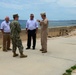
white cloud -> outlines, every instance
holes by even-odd
[[[26,1],[25,0],[21,0],[15,1],[17,0],[10,0],[12,1],[8,0],[2,0],[0,3],[0,7],[7,8],[16,9],[17,10],[28,9],[33,7],[34,8],[38,7],[42,8],[39,6],[46,4],[50,5],[48,4],[51,3],[56,2],[56,0],[40,0],[36,1],[34,0],[31,2],[30,0]]]
[[[0,3],[0,7],[7,8],[9,8],[19,10],[28,9],[34,7],[32,8],[36,8],[36,6],[40,7],[39,6],[46,3],[46,1],[47,0],[43,1],[31,1],[33,2],[22,0],[24,1],[19,1],[21,0],[17,1],[13,0],[14,1],[8,1],[8,2],[4,0],[1,2]],[[48,2],[50,0],[47,1]]]
[[[0,2],[0,7],[8,8],[21,10],[23,7],[22,5],[14,4],[10,3]]]
[[[66,12],[70,14],[74,14],[72,15],[76,14],[76,12],[75,8],[73,9],[74,8],[70,9],[66,9]]]
[[[58,1],[56,0],[40,0],[40,2],[44,2],[42,3],[47,2],[49,3],[50,1],[50,3]]]
[[[20,10],[33,8],[37,8],[37,7],[41,8],[41,5],[45,5],[43,6],[47,5],[52,6],[49,8],[54,7],[58,7],[56,6],[60,7],[58,6],[63,7],[76,7],[76,0],[36,0],[38,1],[34,0],[32,2],[29,0],[25,1],[27,0],[21,0],[15,1],[17,0],[10,0],[12,1],[8,0],[2,0],[0,3],[0,7],[8,8]]]
[[[57,2],[60,6],[65,7],[76,7],[76,0],[58,0],[58,2]]]
[[[7,8],[9,8],[19,10],[23,10],[25,7],[25,9],[29,9],[30,5],[31,4],[24,4],[23,2],[23,4],[19,2],[13,1],[12,1],[8,3],[6,2],[0,2],[0,7]]]

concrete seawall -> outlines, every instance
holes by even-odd
[[[70,26],[66,27],[60,27],[52,28],[48,28],[48,36],[49,38],[53,37],[66,36],[67,35],[72,31],[76,29],[76,26]],[[21,34],[20,35],[20,36],[23,42],[24,41],[27,39],[26,30],[22,30]],[[0,46],[2,43],[2,33],[0,31]],[[40,38],[40,29],[38,29],[37,38]]]
[[[52,37],[61,36],[68,35],[68,33],[69,33],[75,29],[76,29],[76,26],[68,26],[66,27],[60,27],[52,28],[48,28],[48,37]],[[27,30],[22,30],[21,34],[25,33],[26,31]],[[38,35],[40,33],[40,29],[38,29]]]
[[[76,30],[76,26],[68,26],[66,27],[60,27],[52,28],[48,28],[48,36],[52,37],[61,36],[68,35],[68,33],[74,30],[75,28]],[[26,32],[26,30],[22,30],[21,35],[24,35]],[[0,31],[0,38],[2,38],[2,33]],[[38,29],[38,34],[40,34],[40,29]]]

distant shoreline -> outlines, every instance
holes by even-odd
[[[75,26],[76,24],[76,20],[49,20],[48,27],[51,28],[55,28],[68,26]],[[27,20],[18,20],[21,26],[21,29],[25,29]],[[1,24],[3,20],[0,20],[0,24]],[[39,27],[40,29],[40,24]],[[10,21],[11,21],[11,20],[10,19]]]

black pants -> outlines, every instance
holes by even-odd
[[[31,39],[33,39],[33,46],[31,47],[35,48],[36,44],[36,29],[32,30],[28,30],[28,38],[27,43],[27,47],[30,48],[31,44]]]

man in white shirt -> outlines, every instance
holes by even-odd
[[[9,17],[7,17],[4,19],[6,20],[1,23],[1,27],[0,28],[3,35],[3,51],[7,52],[7,50],[11,50],[10,47],[10,24]]]
[[[30,14],[30,18],[31,19],[27,20],[26,27],[27,37],[28,35],[27,44],[27,48],[25,49],[30,49],[31,45],[31,36],[33,40],[33,44],[32,48],[34,51],[36,44],[36,35],[38,28],[38,24],[36,20],[34,18],[34,14]]]

